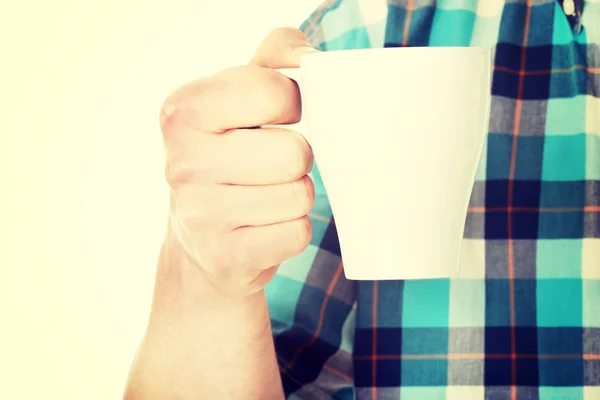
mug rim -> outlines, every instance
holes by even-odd
[[[367,53],[371,55],[380,57],[384,55],[397,54],[404,54],[409,53],[413,55],[432,57],[439,57],[446,56],[450,53],[457,54],[463,53],[470,56],[477,55],[491,57],[493,49],[489,47],[475,46],[470,47],[464,46],[441,46],[435,47],[419,46],[413,47],[394,47],[372,48],[350,49],[344,49],[312,52],[305,54],[301,57],[301,65],[304,61],[317,60],[324,58],[350,57],[357,56],[363,57]]]

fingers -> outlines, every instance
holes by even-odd
[[[261,43],[250,64],[270,68],[293,68],[300,66],[300,59],[302,55],[310,53],[317,52],[303,33],[298,29],[287,27],[278,28],[270,32]]]
[[[314,204],[315,196],[314,184],[309,176],[305,176],[293,182],[279,185],[261,186],[204,185],[189,185],[180,189],[177,195],[180,213],[184,216],[186,226],[192,231],[200,231],[208,227],[218,226],[220,231],[227,232],[247,226],[263,226],[295,220],[308,214]]]
[[[267,36],[248,65],[226,69],[212,76],[184,85],[167,98],[161,110],[160,123],[165,144],[167,181],[172,189],[172,211],[178,222],[177,229],[189,236],[191,245],[182,249],[196,254],[196,261],[218,287],[248,293],[264,286],[274,274],[279,264],[303,251],[311,240],[312,228],[307,215],[314,203],[314,185],[308,176],[313,164],[313,154],[309,145],[299,133],[278,127],[257,128],[266,125],[293,124],[299,122],[301,115],[301,100],[297,84],[273,69],[298,67],[303,54],[314,52],[305,36],[297,29],[281,27]]]
[[[224,236],[220,247],[213,253],[215,265],[231,265],[243,270],[249,270],[266,269],[278,264],[302,252],[309,244],[312,237],[312,226],[308,215],[298,219],[282,223],[256,227],[248,227],[240,228]]]
[[[303,54],[316,52],[302,32],[293,28],[278,28],[273,31],[263,40],[249,66],[228,68],[211,77],[199,80],[184,86],[171,95],[164,103],[161,112],[161,126],[166,134],[175,126],[186,126],[197,130],[209,132],[223,132],[229,129],[251,127],[269,124],[282,124],[297,123],[301,117],[300,96],[297,86],[294,82],[272,69],[298,67]]]
[[[313,164],[313,153],[307,142],[299,133],[281,128],[264,128],[262,129],[243,129],[233,130],[221,135],[191,135],[184,141],[170,143],[166,150],[167,162],[166,173],[167,181],[173,185],[192,180],[222,184],[249,185],[271,185],[295,181],[310,172]]]
[[[163,105],[160,118],[161,127],[165,138],[186,131],[221,133],[234,128],[246,128],[269,124],[283,124],[298,123],[301,115],[301,102],[298,87],[294,82],[276,71],[255,66],[228,68],[211,77],[196,81],[182,87],[169,96]]]

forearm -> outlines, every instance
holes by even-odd
[[[131,371],[125,398],[127,400],[248,399],[280,400],[284,398],[275,355],[267,306],[263,290],[247,298],[232,300],[221,294],[204,280],[202,272],[190,263],[168,244],[168,239],[162,251],[158,269],[154,298],[147,331]]]

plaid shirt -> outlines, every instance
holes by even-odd
[[[319,50],[409,46],[482,46],[494,49],[493,98],[489,134],[472,195],[462,252],[461,277],[450,279],[403,281],[347,281],[344,276],[334,220],[317,168],[313,169],[317,198],[312,212],[313,234],[312,244],[301,254],[284,263],[267,289],[276,349],[287,399],[387,399],[391,400],[552,399],[600,400],[600,0],[557,1],[553,0],[392,0],[334,0],[323,3],[300,27]]]

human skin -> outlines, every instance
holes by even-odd
[[[311,148],[299,133],[282,128],[260,126],[298,122],[302,113],[297,84],[272,69],[297,67],[303,54],[315,51],[301,32],[292,28],[279,28],[267,36],[248,65],[229,68],[214,75],[187,84],[173,92],[165,101],[160,116],[166,155],[166,178],[172,191],[170,220],[158,262],[152,306],[145,335],[132,366],[124,396],[125,400],[271,399],[275,400],[284,398],[275,352],[264,288],[274,275],[280,263],[303,251],[310,242],[312,232],[308,213],[314,202],[314,187],[308,175],[314,161]]]

